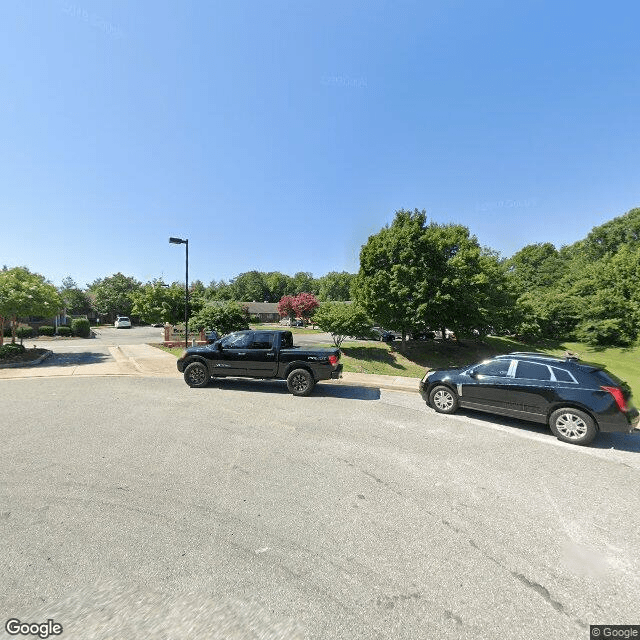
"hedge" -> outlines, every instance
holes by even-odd
[[[69,337],[72,335],[72,331],[71,327],[65,326],[59,326],[58,329],[58,335],[64,337]]]
[[[19,354],[25,352],[25,346],[18,344],[8,344],[0,347],[0,358],[8,358]]]
[[[88,319],[82,318],[78,318],[73,320],[72,319],[71,328],[73,335],[78,336],[84,338],[90,338],[90,324]]]
[[[47,325],[43,325],[38,328],[38,334],[42,336],[53,336],[56,329],[52,326]]]

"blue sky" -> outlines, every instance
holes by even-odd
[[[58,284],[69,274],[81,285],[119,271],[145,281],[162,276],[166,281],[184,280],[184,248],[168,244],[168,236],[189,237],[190,279],[229,279],[247,270],[298,272],[357,271],[360,247],[402,208],[425,209],[433,221],[463,223],[487,246],[507,257],[528,243],[550,241],[559,247],[583,238],[591,228],[640,205],[640,57],[637,46],[640,3],[630,1],[601,3],[536,1],[245,0],[204,2],[52,0],[47,2],[9,0],[0,4],[0,264],[28,266]]]

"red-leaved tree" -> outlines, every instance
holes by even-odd
[[[291,296],[285,296],[281,298],[278,304],[278,311],[281,317],[288,317],[293,320],[296,315],[296,311],[294,308],[294,298]]]
[[[303,292],[295,296],[285,296],[278,302],[278,311],[281,317],[288,317],[292,320],[298,317],[303,319],[306,323],[319,305],[318,301],[314,295],[310,293]]]
[[[301,318],[307,323],[309,319],[313,314],[315,310],[320,304],[314,295],[310,293],[302,292],[293,298],[293,307],[297,317]]]

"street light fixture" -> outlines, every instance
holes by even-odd
[[[185,244],[186,250],[186,266],[185,289],[185,348],[189,347],[188,346],[188,239],[184,239],[173,237],[169,237],[169,243],[174,244]]]

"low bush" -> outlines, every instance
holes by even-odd
[[[82,318],[78,318],[73,320],[72,319],[71,328],[73,335],[78,336],[84,338],[90,338],[90,324],[88,319]]]
[[[12,334],[11,327],[5,327],[3,331],[4,338],[5,337],[11,337]]]
[[[8,344],[6,345],[0,346],[0,358],[8,358],[19,354],[24,352],[26,348],[22,345],[16,344]]]
[[[69,337],[72,335],[72,331],[71,327],[65,326],[59,326],[58,329],[58,335],[64,337]]]
[[[38,330],[38,334],[42,336],[53,336],[56,329],[52,326],[46,325],[42,325],[44,326],[40,326]]]
[[[35,332],[32,327],[18,327],[16,331],[16,337],[21,339],[34,337]]]

